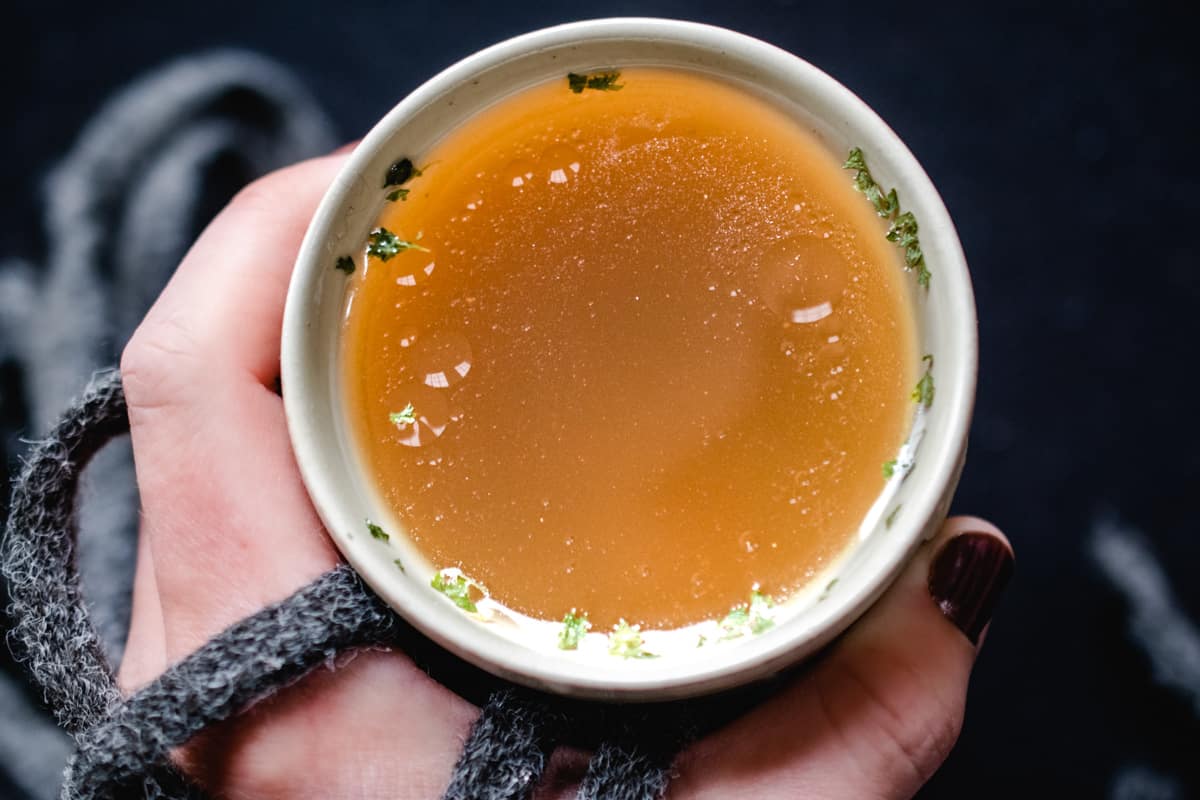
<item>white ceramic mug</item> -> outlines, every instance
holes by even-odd
[[[869,107],[839,83],[802,59],[748,36],[706,25],[658,19],[608,19],[573,23],[526,34],[488,48],[449,67],[407,96],[371,130],[346,163],[321,203],[304,240],[290,286],[284,318],[281,367],[286,411],[295,456],[317,511],[342,554],[379,596],[423,633],[468,661],[512,681],[557,693],[613,700],[662,700],[711,692],[768,676],[817,651],[857,619],[887,588],[923,540],[935,533],[945,516],[963,464],[974,395],[977,360],[976,323],[970,278],[954,227],[932,183],[905,145]],[[399,156],[423,153],[482,109],[519,90],[572,73],[632,66],[657,66],[700,71],[734,83],[772,102],[817,136],[839,160],[853,147],[863,148],[878,184],[896,188],[903,208],[917,216],[924,259],[933,276],[930,286],[913,291],[920,352],[935,355],[936,401],[919,420],[919,455],[905,475],[888,483],[887,507],[902,509],[885,524],[880,505],[837,567],[837,582],[829,591],[801,593],[771,631],[710,647],[688,648],[648,660],[624,660],[591,650],[561,651],[508,626],[491,625],[463,613],[429,586],[434,569],[402,535],[384,544],[367,535],[364,518],[388,519],[354,446],[341,392],[338,345],[345,306],[345,277],[331,267],[340,253],[361,249],[385,202],[379,179]],[[407,567],[403,574],[394,563],[399,556]]]

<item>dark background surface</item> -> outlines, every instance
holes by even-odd
[[[0,12],[0,81],[8,109],[0,129],[0,255],[41,256],[40,176],[67,151],[80,128],[113,90],[170,57],[219,46],[243,46],[271,56],[295,71],[328,111],[346,140],[356,137],[417,84],[460,57],[510,35],[578,17],[635,14],[695,19],[738,29],[793,51],[829,72],[872,105],[907,142],[940,188],[959,230],[977,286],[982,351],[979,396],[969,463],[954,508],[992,518],[1009,533],[1018,554],[1018,570],[974,677],[966,727],[956,752],[921,796],[925,798],[1095,797],[1109,794],[1114,773],[1130,762],[1174,776],[1185,796],[1200,797],[1200,722],[1182,698],[1154,684],[1146,659],[1126,641],[1124,604],[1089,565],[1085,546],[1095,521],[1109,513],[1143,529],[1168,568],[1184,608],[1200,617],[1200,587],[1188,578],[1200,555],[1200,538],[1189,506],[1200,470],[1200,439],[1194,420],[1200,289],[1196,220],[1200,219],[1200,120],[1194,13],[1167,6],[1110,3],[1024,7],[984,4],[668,2],[556,7],[548,3],[203,3],[36,3],[8,0]]]

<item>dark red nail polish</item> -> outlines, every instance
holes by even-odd
[[[991,617],[1002,591],[1011,577],[1014,566],[1013,554],[1007,544],[995,536],[983,533],[964,533],[955,536],[945,543],[931,565],[928,582],[929,590],[934,600],[947,618],[952,622],[975,644]]]

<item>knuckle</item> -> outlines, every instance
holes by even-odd
[[[859,753],[862,763],[875,773],[879,786],[918,788],[929,780],[950,754],[958,740],[963,724],[965,698],[948,695],[913,666],[893,661],[887,664],[887,686],[880,685],[879,672],[863,670],[852,662],[841,664],[832,672],[820,699],[829,721],[863,749]]]
[[[917,724],[910,725],[897,736],[897,743],[909,766],[921,784],[927,782],[949,756],[957,742],[962,729],[963,713],[960,708],[936,709]]]
[[[308,221],[308,215],[296,215],[297,197],[302,195],[302,188],[307,184],[298,179],[302,174],[303,163],[281,169],[256,179],[239,190],[222,213],[222,218],[239,220],[239,224],[287,231],[289,235],[300,235]]]
[[[187,383],[186,376],[190,362],[194,361],[196,351],[194,337],[171,316],[152,315],[140,325],[123,350],[120,360],[122,381],[127,403],[131,410],[144,410],[172,404],[179,395],[181,387]]]
[[[240,214],[244,212],[273,214],[277,213],[281,205],[287,206],[290,195],[294,192],[298,173],[303,170],[307,162],[302,162],[268,173],[255,179],[240,189],[229,203],[229,211]]]
[[[277,183],[280,172],[275,172],[255,179],[240,189],[234,196],[229,204],[230,209],[239,211],[248,210],[268,209],[278,202],[278,194]]]

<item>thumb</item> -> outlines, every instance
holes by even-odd
[[[941,764],[957,739],[963,716],[968,681],[981,638],[1001,592],[1013,570],[1013,551],[996,526],[973,517],[948,519],[937,537],[922,549],[880,601],[822,659],[773,700],[696,745],[677,764],[681,776],[670,797],[704,798],[717,797],[910,798]]]

